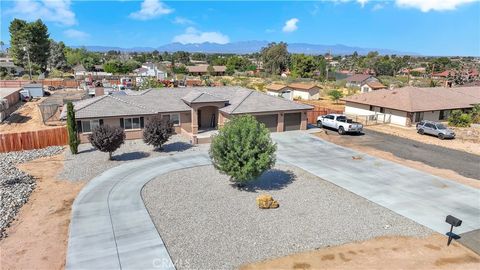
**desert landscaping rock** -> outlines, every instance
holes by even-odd
[[[164,146],[162,150],[156,150],[151,146],[147,145],[141,140],[127,140],[118,150],[113,153],[113,160],[108,160],[108,153],[104,153],[97,150],[89,143],[79,145],[79,155],[72,155],[69,151],[65,151],[65,157],[64,168],[58,178],[75,181],[89,180],[109,169],[129,161],[159,156],[170,155],[181,152],[188,152],[199,151],[209,146],[207,145],[191,145],[187,139],[179,135],[173,135]]]
[[[228,181],[228,177],[219,173],[211,166],[205,166],[171,172],[147,183],[142,191],[144,202],[175,264],[178,269],[234,269],[242,264],[286,255],[299,252],[387,235],[424,236],[431,234],[431,230],[391,211],[295,167],[279,165],[275,169],[264,174],[261,179],[239,190]],[[256,197],[264,192],[273,196],[281,205],[278,209],[262,210],[256,204]]]
[[[28,200],[31,193],[35,188],[36,184],[35,179],[31,176],[16,168],[16,165],[22,163],[33,160],[38,158],[52,156],[58,154],[63,151],[63,147],[57,146],[53,146],[42,149],[4,153],[0,154],[1,163],[0,164],[0,239],[6,237],[5,230],[13,220],[19,210]]]

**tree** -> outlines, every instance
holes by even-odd
[[[50,53],[48,61],[48,66],[52,69],[65,70],[67,66],[67,62],[65,54],[65,44],[62,42],[58,42],[58,43],[51,39],[50,40]]]
[[[207,71],[210,76],[214,75],[215,73],[214,67],[211,65],[210,65],[207,67]]]
[[[328,94],[335,103],[338,103],[338,100],[343,97],[343,93],[341,91],[337,90],[332,90],[328,92]]]
[[[74,107],[72,103],[73,102],[68,102],[67,105],[67,129],[68,133],[69,143],[70,150],[72,154],[78,154],[78,147],[80,143],[80,142],[77,135],[77,129],[75,115]]]
[[[111,127],[107,125],[100,125],[92,130],[92,133],[88,137],[89,140],[93,147],[102,152],[109,152],[109,160],[112,160],[112,153],[120,147],[124,143],[125,137],[125,131],[121,128],[117,128]]]
[[[313,76],[314,71],[318,70],[318,66],[313,56],[308,56],[304,54],[293,54],[290,59],[290,70],[292,74],[293,77],[309,78]]]
[[[147,77],[145,78],[144,78],[139,86],[139,90],[144,90],[154,88],[160,88],[164,87],[164,84],[155,78],[153,77]]]
[[[145,126],[143,133],[143,140],[147,145],[152,145],[156,148],[161,148],[164,143],[166,143],[171,136],[173,132],[173,123],[164,118],[160,117],[161,116],[156,116],[149,121]]]
[[[210,147],[209,154],[216,169],[230,177],[231,181],[235,182],[240,186],[249,181],[253,180],[258,177],[265,171],[273,167],[276,160],[275,154],[276,146],[270,138],[270,133],[263,123],[259,123],[253,116],[249,115],[234,117],[228,122],[225,125],[213,139]]]
[[[26,51],[28,51],[32,65],[39,68],[41,72],[46,71],[50,50],[50,45],[48,29],[46,25],[40,19],[29,23],[23,20],[15,19],[10,23],[9,29],[10,33],[10,52],[16,64],[26,68],[28,64],[27,62]]]
[[[289,57],[287,48],[287,44],[283,42],[277,43],[273,42],[273,43],[268,44],[268,46],[261,49],[261,57],[265,71],[268,73],[278,75],[288,67]]]

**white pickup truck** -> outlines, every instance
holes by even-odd
[[[319,116],[317,119],[317,127],[321,128],[326,127],[332,128],[337,130],[340,135],[346,134],[347,132],[361,133],[363,129],[363,125],[352,121],[352,120],[347,118],[347,116],[339,114],[329,114],[327,115]]]

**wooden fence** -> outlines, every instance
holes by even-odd
[[[5,152],[38,149],[44,148],[49,146],[60,145],[66,145],[68,142],[68,136],[67,129],[63,127],[34,131],[14,133],[10,133],[0,134],[0,152]]]
[[[337,110],[333,110],[325,108],[321,109],[317,107],[316,106],[315,110],[309,111],[307,112],[307,116],[308,124],[316,124],[318,116],[335,113],[336,114],[341,114],[344,112]]]

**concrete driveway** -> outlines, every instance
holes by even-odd
[[[278,144],[278,161],[292,164],[365,198],[443,234],[448,231],[449,227],[445,222],[445,217],[450,214],[463,220],[462,226],[454,230],[459,234],[480,228],[480,190],[422,172],[388,161],[376,158],[327,142],[304,132],[273,133],[273,137]],[[361,157],[356,160],[352,157]]]
[[[195,153],[187,153],[135,161],[111,169],[94,178],[85,186],[73,204],[69,235],[66,269],[175,269],[162,240],[144,205],[140,192],[145,183],[158,176],[174,170],[210,164],[210,160],[205,150]],[[462,233],[480,228],[480,191],[475,189],[390,162],[369,156],[326,142],[304,132],[287,132],[272,135],[278,146],[277,161],[297,166],[309,172],[443,234],[448,230],[448,226],[444,221],[446,215],[453,214],[465,222],[455,232]],[[354,226],[354,224],[337,224],[341,227]],[[362,158],[353,160],[352,156]]]

